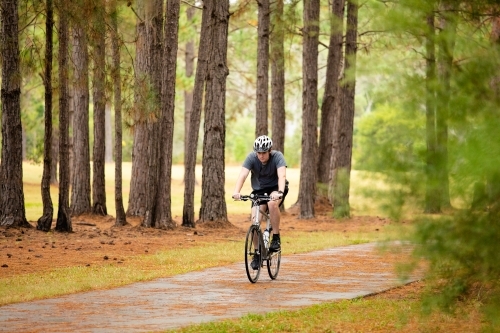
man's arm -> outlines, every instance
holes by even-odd
[[[282,193],[278,195],[278,193],[274,192],[273,192],[271,196],[273,200],[276,200],[282,198],[284,190],[285,190],[286,182],[286,166],[282,166],[277,169],[278,179],[278,191],[280,191]]]
[[[247,177],[250,171],[250,170],[244,167],[242,167],[239,175],[236,182],[232,197],[234,198],[232,199],[238,200],[240,197],[240,192]]]

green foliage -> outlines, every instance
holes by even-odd
[[[424,116],[421,112],[410,110],[403,110],[384,104],[375,110],[363,116],[356,123],[355,148],[353,152],[354,168],[360,170],[364,170],[380,172],[405,172],[422,169],[424,164],[425,144],[425,120]]]
[[[500,250],[500,225],[498,221],[500,217],[500,208],[497,204],[488,211],[478,211],[468,210],[456,214],[451,218],[430,219],[426,218],[422,219],[418,225],[414,240],[419,245],[416,253],[428,259],[430,266],[428,278],[432,287],[439,287],[440,293],[427,295],[425,305],[428,312],[437,306],[448,311],[453,311],[459,301],[465,296],[479,301],[491,322],[498,321],[498,309],[500,309],[500,267],[498,263],[498,254]]]

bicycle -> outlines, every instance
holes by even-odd
[[[267,194],[261,195],[252,194],[248,195],[241,195],[240,200],[245,201],[252,200],[252,207],[258,207],[251,225],[247,233],[245,243],[245,263],[247,276],[251,283],[257,282],[265,260],[269,277],[273,280],[277,278],[279,272],[281,260],[281,251],[273,252],[269,251],[270,242],[269,238],[272,230],[268,208],[265,212],[260,209],[260,205],[268,204],[266,203],[272,200]],[[260,219],[261,216],[265,218],[267,222],[265,231],[261,232]],[[251,263],[255,256],[258,256],[258,268],[254,270],[251,266]]]

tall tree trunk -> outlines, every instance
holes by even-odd
[[[89,62],[87,34],[81,21],[75,20],[73,30],[73,62],[74,67],[73,74],[74,79],[73,84],[73,103],[74,108],[73,131],[73,149],[74,153],[72,179],[71,210],[71,214],[75,216],[91,212],[91,191],[90,180],[89,125]]]
[[[272,124],[272,131],[273,149],[280,151],[284,154],[286,116],[285,109],[285,78],[284,43],[283,0],[277,0],[272,2],[271,18],[272,22],[272,32],[270,35],[271,81],[271,102]]]
[[[94,116],[94,131],[93,154],[93,167],[92,198],[92,214],[107,216],[105,181],[105,115],[106,107],[105,84],[106,73],[105,36],[105,14],[104,1],[100,0],[95,5],[93,16],[94,22],[93,26],[94,28],[92,42],[94,43],[93,48],[93,57],[94,61],[93,76],[93,94]]]
[[[161,140],[157,140],[162,134],[160,129],[162,116],[161,111],[162,95],[161,97],[163,63],[163,0],[145,1],[146,34],[147,38],[146,46],[148,50],[147,77],[150,83],[150,90],[153,113],[156,116],[152,119],[148,116],[147,123],[148,138],[147,153],[147,157],[148,163],[146,183],[146,210],[141,225],[144,227],[150,227],[155,226],[155,219],[157,206],[156,204],[159,190],[160,154],[160,150]]]
[[[44,137],[44,150],[43,173],[42,178],[41,191],[43,206],[43,215],[37,220],[37,229],[47,232],[51,229],[53,217],[53,205],[50,192],[51,169],[52,159],[52,70],[53,48],[53,28],[54,24],[53,17],[53,4],[52,0],[46,0],[46,25],[45,66],[43,79],[45,94],[45,102],[44,125],[45,130]]]
[[[52,150],[51,148],[52,154],[51,166],[50,177],[50,183],[53,185],[57,185],[59,184],[57,175],[58,171],[59,157],[59,130],[57,127],[53,128],[52,143]],[[52,116],[56,118],[58,117],[58,112],[57,112]]]
[[[344,16],[345,0],[334,0],[332,7],[332,13],[330,27],[330,39],[327,60],[327,64],[325,84],[323,100],[321,108],[321,116],[319,146],[317,172],[317,178],[319,185],[319,196],[329,196],[324,190],[330,183],[331,163],[335,133],[334,128],[335,112],[338,108],[339,98],[339,78],[342,64],[343,26]]]
[[[72,225],[69,206],[69,186],[70,182],[69,171],[69,118],[68,67],[69,69],[68,55],[69,31],[67,13],[67,0],[58,0],[59,16],[58,35],[59,45],[58,56],[59,78],[59,148],[59,158],[60,162],[59,171],[59,187],[58,210],[56,225],[55,230],[62,232],[72,232]]]
[[[112,107],[111,103],[108,99],[106,102],[105,111],[105,163],[112,163],[113,161],[113,139],[112,132],[113,134],[112,113]]]
[[[332,175],[331,184],[333,195],[334,216],[339,217],[350,217],[350,211],[349,197],[350,187],[350,180],[352,161],[353,131],[355,103],[356,63],[357,41],[358,15],[358,6],[356,2],[347,0],[347,25],[345,55],[345,66],[344,71],[345,81],[341,89],[341,100],[342,104],[341,111],[335,121],[334,128],[335,139],[333,156]]]
[[[426,56],[426,139],[427,143],[426,166],[426,178],[425,213],[441,213],[441,195],[439,187],[439,178],[437,162],[437,141],[435,124],[436,122],[436,95],[434,87],[436,80],[435,38],[434,13],[430,13],[427,18],[428,31],[425,42]]]
[[[147,67],[148,51],[147,44],[146,23],[142,20],[145,16],[144,4],[144,0],[137,0],[137,11],[141,18],[137,18],[136,35],[137,33],[136,46],[136,56],[134,66],[134,109],[131,116],[133,123],[132,169],[131,174],[129,197],[127,213],[128,216],[144,216],[146,209],[146,199],[148,167],[147,153],[149,141],[148,142],[147,120],[148,118],[146,109],[147,103],[146,99],[149,82],[147,76]]]
[[[22,153],[22,133],[20,100],[21,90],[20,86],[21,82],[19,45],[18,32],[18,0],[3,0],[1,6],[0,18],[2,30],[1,39],[2,74],[1,95],[2,125],[2,142],[0,174],[0,184],[2,191],[0,195],[0,225],[15,227],[31,227],[25,216],[23,184]]]
[[[270,5],[269,0],[257,0],[258,8],[258,39],[257,62],[257,76],[256,99],[256,126],[255,131],[256,137],[268,134],[268,105],[269,83],[269,39],[270,17]]]
[[[117,0],[111,0],[111,37],[112,59],[112,77],[114,97],[115,121],[115,209],[116,211],[115,226],[122,226],[127,224],[123,202],[122,173],[122,105],[121,94],[121,78],[120,67],[121,63],[120,50],[120,45],[121,43],[118,32],[117,15]]]
[[[300,206],[299,219],[308,219],[314,217],[314,205],[316,190],[316,172],[317,150],[317,132],[318,104],[317,100],[318,90],[317,86],[318,82],[318,52],[319,22],[320,0],[305,0],[303,18],[304,23],[303,34],[303,92],[302,96],[303,100],[302,117],[302,137],[301,169],[298,201]]]
[[[184,90],[184,150],[185,157],[184,158],[186,161],[186,155],[189,148],[189,142],[191,137],[190,128],[190,123],[193,101],[193,90],[188,88]],[[188,79],[193,76],[194,70],[195,48],[195,44],[194,39],[191,39],[186,42],[185,49],[185,74]],[[187,21],[187,25],[194,29],[193,25],[194,25],[193,19],[195,14],[196,7],[188,6],[186,10]]]
[[[161,53],[161,38],[156,35],[162,31],[162,0],[148,1],[140,0],[136,2],[139,16],[137,24],[136,56],[135,63],[135,79],[134,112],[132,117],[134,122],[134,140],[132,162],[132,174],[127,215],[144,217],[141,224],[146,227],[151,227],[154,216],[153,207],[156,199],[158,170],[158,122],[160,115],[160,97],[161,71],[157,70],[160,60],[156,59]]]
[[[171,181],[172,165],[173,143],[175,96],[176,68],[178,44],[178,36],[180,5],[180,0],[169,0],[167,4],[165,15],[163,65],[162,97],[162,107],[160,135],[160,156],[159,189],[157,197],[156,206],[155,227],[163,229],[171,229],[175,228],[176,224],[172,219],[171,206]]]
[[[220,222],[228,222],[224,188],[225,178],[225,107],[226,79],[228,74],[227,59],[228,26],[229,20],[229,0],[206,0],[204,4],[215,2],[206,6],[212,9],[210,16],[212,28],[211,32],[209,65],[206,85],[204,138],[203,149],[202,188],[202,193],[200,213],[200,222],[204,223],[213,221]]]
[[[188,143],[188,148],[185,153],[185,174],[184,178],[185,182],[183,211],[182,226],[189,227],[195,227],[194,198],[196,179],[195,173],[197,149],[198,144],[202,105],[206,80],[209,57],[209,45],[212,27],[209,19],[212,12],[213,1],[204,1],[203,8],[200,40],[193,93],[193,102],[190,117],[189,129],[190,137],[187,139]]]
[[[436,116],[437,147],[439,156],[439,165],[441,197],[441,201],[442,207],[450,208],[451,206],[449,191],[448,162],[448,126],[450,91],[450,84],[453,61],[453,56],[457,24],[456,22],[455,5],[449,2],[442,2],[442,13],[439,24],[440,37],[438,63],[439,72],[438,101],[438,106]]]

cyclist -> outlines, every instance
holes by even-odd
[[[288,189],[286,178],[286,163],[282,153],[272,149],[272,141],[268,136],[264,135],[259,137],[254,141],[253,152],[249,153],[244,161],[234,189],[233,199],[240,200],[240,192],[249,173],[251,172],[251,185],[253,190],[252,194],[268,194],[272,200],[267,203],[269,211],[273,235],[269,251],[274,252],[281,251],[280,230],[280,208],[287,193]],[[251,265],[254,270],[258,269],[260,258],[255,254]],[[256,206],[252,212],[252,221],[255,215]],[[265,210],[265,204],[260,208]]]

